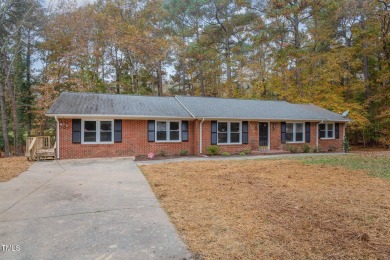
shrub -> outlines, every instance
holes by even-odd
[[[240,154],[240,156],[242,152],[244,154],[242,155],[250,154],[251,150],[249,149],[245,149],[241,151]]]
[[[247,154],[243,151],[242,151],[238,154],[241,156],[245,156]]]
[[[343,152],[348,153],[350,151],[350,147],[349,142],[347,137],[345,136],[343,140],[342,146]]]
[[[159,155],[163,157],[165,157],[167,154],[168,153],[164,150],[162,148],[159,152]]]
[[[312,150],[313,153],[317,153],[321,152],[321,149],[318,145],[316,148],[315,146]]]
[[[216,145],[210,145],[212,146],[208,146],[206,149],[209,155],[218,155],[220,151],[220,147]]]
[[[303,153],[309,153],[310,151],[311,150],[309,145],[305,144],[303,147]]]
[[[179,153],[180,156],[184,156],[188,155],[189,151],[188,153],[188,150],[187,150],[183,149],[185,150],[180,150]]]
[[[298,151],[297,147],[293,146],[287,146],[287,150],[292,153],[297,153]]]
[[[230,156],[230,153],[226,152],[225,152],[224,153],[223,151],[222,156],[227,156],[225,157]]]

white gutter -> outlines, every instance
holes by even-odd
[[[200,145],[200,154],[202,154],[202,125],[205,119],[206,118],[203,118],[200,124],[200,143],[199,141]]]
[[[55,119],[57,123],[56,126],[56,147],[57,159],[60,159],[60,140],[59,125],[59,121],[56,115],[55,118]]]
[[[140,119],[138,120],[147,119],[183,119],[190,120],[194,118],[189,117],[166,116],[146,116],[130,115],[132,116],[124,115],[112,115],[92,114],[46,114],[44,115],[49,117],[68,118],[91,118],[95,119],[98,118],[102,118],[129,119]]]
[[[319,124],[323,123],[324,121],[323,119],[321,122],[316,125],[316,147],[318,150],[319,143],[318,128]]]

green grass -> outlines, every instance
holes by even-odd
[[[296,158],[306,164],[324,164],[336,166],[340,166],[355,170],[365,170],[371,175],[382,178],[390,179],[390,157],[383,155],[368,155],[350,154],[342,155],[337,155],[311,156],[300,158]]]

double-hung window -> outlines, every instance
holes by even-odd
[[[180,121],[156,121],[156,141],[163,142],[178,142],[180,141],[181,131]]]
[[[239,122],[218,122],[218,129],[217,127],[218,133],[218,144],[237,144],[241,143],[241,123]]]
[[[83,120],[82,125],[82,143],[112,143],[113,141],[113,121],[111,120]]]
[[[319,126],[320,138],[325,139],[332,139],[336,136],[334,134],[335,126],[334,128],[334,123],[326,123],[324,124],[320,124]]]
[[[304,123],[286,123],[286,142],[290,142],[291,143],[295,142],[299,143],[300,142],[304,142]]]

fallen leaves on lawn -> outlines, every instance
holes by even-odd
[[[21,173],[27,170],[31,164],[26,158],[27,157],[8,157],[6,158],[0,158],[0,182],[4,182],[9,180],[17,176]]]
[[[141,168],[166,211],[188,245],[196,257],[210,259],[314,258],[364,258],[390,258],[390,180],[371,177],[364,172],[346,169],[339,166],[319,165],[306,165],[298,161],[282,160],[217,161],[173,163],[141,166]]]

